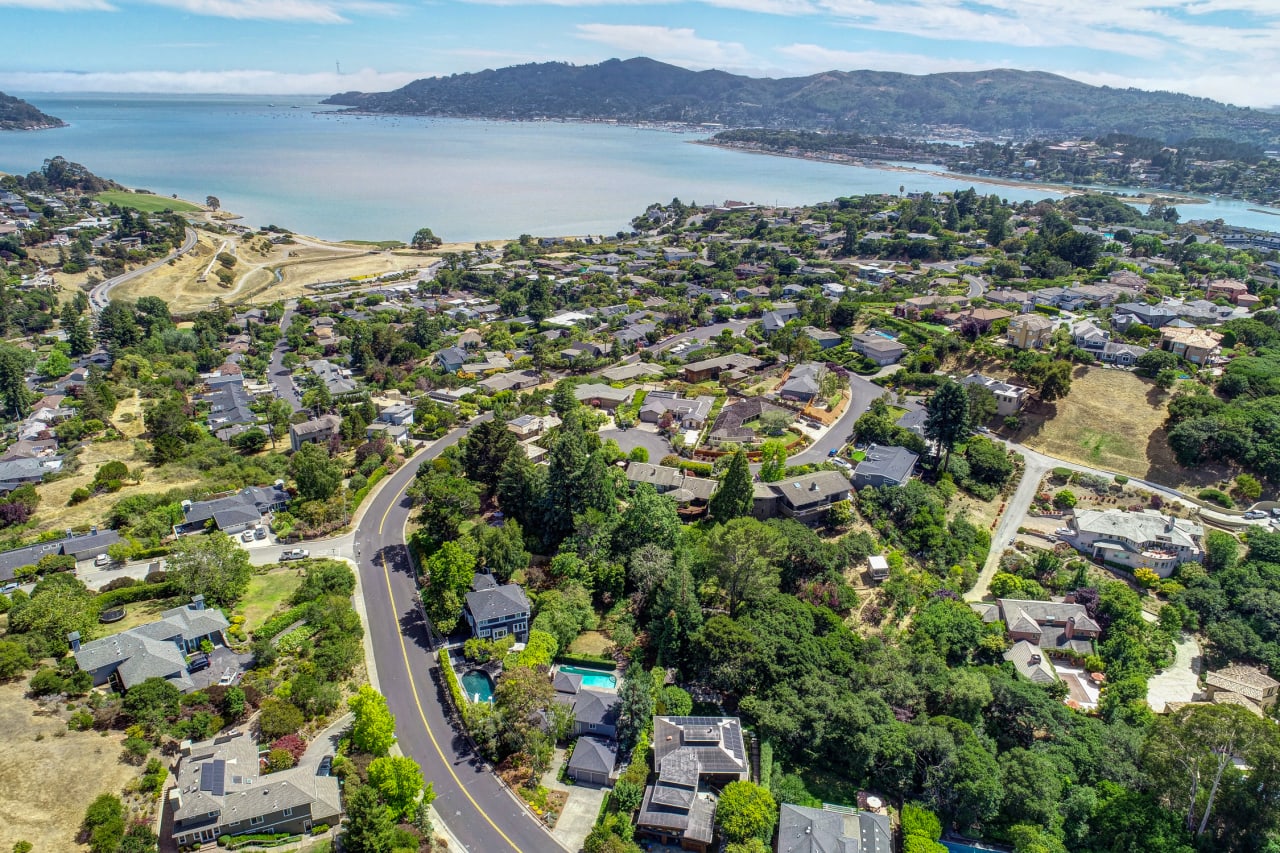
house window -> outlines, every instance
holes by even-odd
[[[283,811],[283,816],[288,817],[292,815],[293,809],[291,808],[285,808]]]
[[[493,630],[493,639],[499,639],[506,636],[508,632],[506,628],[497,628]]]
[[[522,632],[526,630],[526,623],[520,622],[514,625],[512,630],[516,632]]]
[[[259,816],[255,817],[251,817],[249,820],[249,825],[252,826],[262,825],[265,821],[265,816]]]

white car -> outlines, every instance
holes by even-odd
[[[1268,515],[1265,511],[1259,510],[1250,510],[1243,513],[1243,518],[1251,520],[1263,519],[1268,517]]]
[[[252,529],[248,529],[241,534],[241,538],[243,542],[248,543],[254,541],[254,532]]]
[[[110,556],[105,553],[97,556],[94,561],[94,566],[99,567],[109,565],[112,561]]]

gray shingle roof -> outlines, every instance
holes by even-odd
[[[881,446],[872,444],[865,452],[865,458],[855,467],[855,477],[859,479],[870,478],[878,478],[903,484],[909,477],[918,459],[918,455],[902,447]]]
[[[581,724],[613,727],[617,726],[620,704],[618,694],[588,689],[581,689],[577,692],[574,707],[575,720]]]
[[[176,643],[180,640],[190,641],[224,631],[230,625],[222,613],[215,609],[197,609],[194,603],[163,611],[159,620],[85,644],[74,655],[81,670],[92,672],[118,664],[117,672],[125,689],[152,677],[166,678],[182,690],[190,690],[194,685],[187,674],[185,656]]]
[[[483,622],[493,619],[509,618],[530,612],[530,605],[523,589],[514,583],[473,591],[466,593],[466,605],[476,622]]]
[[[781,807],[776,853],[892,853],[892,829],[888,816],[865,811],[854,813],[850,810],[819,809],[784,803]]]
[[[578,738],[568,765],[568,769],[608,774],[612,773],[616,760],[617,746],[615,742],[587,736]]]

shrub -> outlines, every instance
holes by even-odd
[[[273,740],[296,732],[301,729],[305,722],[302,712],[290,703],[274,698],[268,698],[262,702],[260,707],[259,726],[263,737]]]
[[[76,711],[68,721],[67,725],[69,730],[76,731],[85,731],[93,727],[94,721],[94,716],[87,711],[82,709]]]
[[[1053,498],[1053,503],[1055,507],[1061,510],[1065,510],[1070,509],[1076,506],[1078,499],[1071,491],[1064,489],[1055,494]]]
[[[1129,478],[1122,474],[1116,474],[1113,479],[1116,484],[1123,486],[1129,482]]]
[[[1198,492],[1197,497],[1202,501],[1213,503],[1217,504],[1225,508],[1234,508],[1234,501],[1230,496],[1220,490],[1213,488],[1205,488]]]
[[[63,678],[55,669],[48,667],[41,667],[31,678],[29,686],[30,692],[36,696],[47,696],[63,693]]]
[[[307,749],[307,744],[301,737],[295,734],[290,734],[276,740],[271,746],[271,750],[283,750],[289,753],[293,758],[295,762],[301,760]]]
[[[78,487],[72,491],[68,501],[68,505],[73,506],[88,500],[91,496],[91,492],[86,488],[82,487]]]
[[[268,755],[266,765],[268,772],[276,772],[294,767],[296,763],[296,760],[289,750],[283,749],[277,749],[273,748]]]

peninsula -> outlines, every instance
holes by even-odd
[[[66,122],[56,117],[46,114],[33,105],[22,99],[0,92],[0,130],[31,130],[55,128],[67,126]]]
[[[324,101],[360,112],[526,120],[563,119],[677,123],[712,126],[842,130],[927,138],[941,135],[957,138],[1008,136],[1015,138],[1098,136],[1115,131],[1171,142],[1194,136],[1216,136],[1268,146],[1280,145],[1280,115],[1250,110],[1182,94],[1092,86],[1054,74],[1004,69],[919,75],[872,71],[834,71],[794,78],[754,78],[715,70],[694,71],[642,57],[579,66],[554,61],[417,80],[393,92],[344,92]]]

